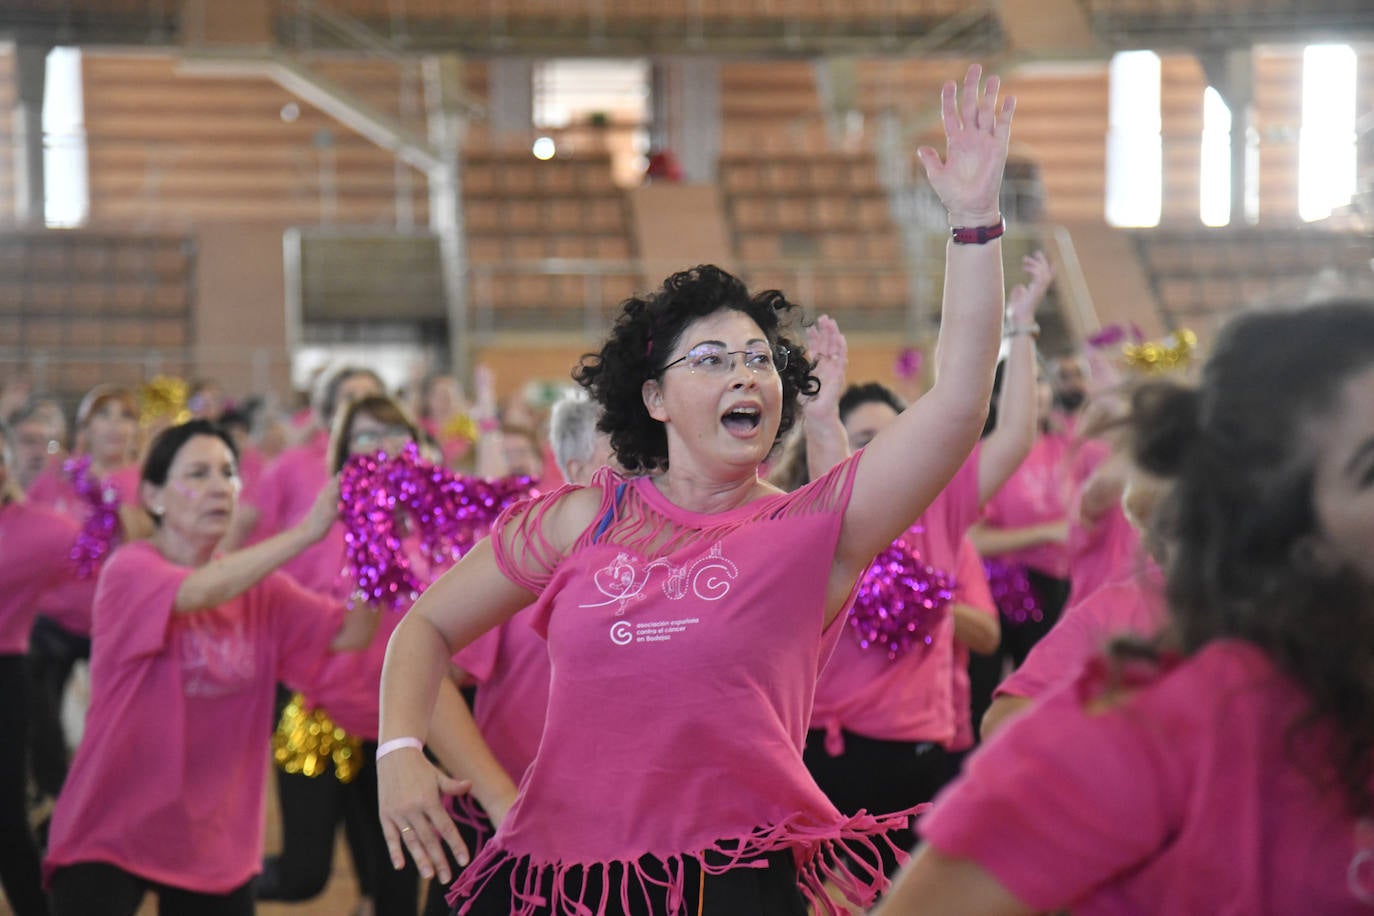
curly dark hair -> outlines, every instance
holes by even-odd
[[[1290,750],[1299,734],[1316,735],[1329,726],[1328,770],[1310,773],[1315,781],[1336,774],[1354,816],[1374,814],[1370,787],[1374,764],[1374,588],[1351,570],[1324,569],[1310,559],[1312,539],[1320,532],[1314,502],[1316,448],[1307,434],[1310,424],[1333,411],[1345,383],[1355,374],[1374,365],[1374,303],[1344,301],[1296,310],[1250,313],[1233,321],[1221,334],[1196,390],[1165,381],[1148,384],[1135,391],[1129,423],[1135,459],[1144,470],[1175,481],[1156,513],[1150,535],[1156,546],[1167,545],[1167,594],[1172,620],[1169,637],[1187,654],[1218,638],[1237,638],[1255,645],[1302,686],[1311,701],[1310,713],[1289,731]]]
[[[820,382],[812,373],[815,364],[807,358],[803,344],[786,335],[797,306],[776,289],[750,294],[743,281],[714,265],[702,265],[670,275],[656,292],[625,300],[609,336],[598,353],[584,355],[572,376],[604,409],[597,428],[608,434],[619,465],[633,473],[668,468],[666,431],[661,423],[650,417],[642,399],[643,382],[659,377],[688,325],[725,309],[743,312],[757,323],[771,346],[787,348],[789,361],[780,373],[783,389],[782,410],[777,442],[793,427],[799,408],[799,397],[819,392]]]

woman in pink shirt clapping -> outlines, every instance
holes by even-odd
[[[1161,381],[1136,392],[1131,413],[1135,458],[1145,470],[1173,481],[1152,522],[1153,536],[1165,545],[1169,622],[1159,642],[1120,644],[1011,723],[979,753],[918,828],[928,844],[898,881],[881,914],[1028,914],[1068,908],[1077,914],[1357,914],[1374,908],[1374,454],[1374,303],[1346,302],[1240,316],[1221,335],[1196,391]]]
[[[998,198],[1013,106],[998,106],[996,77],[983,88],[975,65],[960,92],[952,81],[942,91],[947,157],[925,147],[919,154],[955,228],[949,247],[936,385],[860,452],[791,494],[761,481],[759,468],[797,416],[799,396],[817,391],[812,362],[783,326],[794,306],[777,290],[754,294],[720,268],[705,266],[675,274],[655,293],[628,300],[600,353],[584,360],[576,376],[605,410],[601,423],[628,478],[612,471],[508,511],[483,541],[419,600],[392,637],[383,674],[379,776],[385,827],[398,863],[403,845],[425,870],[445,872],[439,839],[462,848],[420,750],[437,686],[454,651],[535,601],[535,626],[547,635],[552,671],[545,736],[496,835],[463,873],[449,898],[461,914],[804,914],[808,905],[835,913],[826,883],[862,904],[885,884],[876,853],[881,836],[910,815],[840,814],[809,777],[801,757],[817,673],[839,638],[856,582],[870,563],[939,493],[970,453],[985,418],[1001,330],[1003,295]]]

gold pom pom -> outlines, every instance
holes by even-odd
[[[362,766],[361,739],[351,735],[334,723],[322,708],[307,708],[305,697],[297,692],[284,709],[271,742],[274,763],[286,773],[317,777],[326,772],[328,765],[332,761],[336,778],[342,783],[351,783]]]
[[[470,415],[464,413],[454,415],[444,425],[440,433],[445,440],[460,439],[470,442],[477,442],[479,431],[476,421],[472,419]]]
[[[189,386],[185,380],[168,376],[157,376],[142,386],[139,393],[140,407],[140,422],[146,427],[167,419],[172,424],[184,423],[192,417],[187,407]]]
[[[1170,371],[1187,365],[1197,345],[1197,335],[1189,329],[1181,329],[1169,335],[1160,342],[1149,342],[1141,344],[1128,343],[1124,345],[1122,350],[1125,363],[1132,368],[1152,374]]]

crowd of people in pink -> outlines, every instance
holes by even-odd
[[[999,201],[1015,105],[977,65],[941,91],[945,148],[915,151],[951,225],[931,382],[910,404],[882,379],[851,378],[843,328],[823,311],[704,264],[631,299],[552,405],[500,404],[493,373],[480,367],[469,389],[442,374],[391,392],[375,368],[352,364],[324,373],[295,417],[260,398],[231,403],[213,382],[192,382],[183,415],[152,415],[134,390],[100,384],[82,399],[69,432],[56,400],[5,397],[0,447],[0,882],[15,916],[133,916],[152,892],[164,916],[248,916],[259,901],[308,902],[325,889],[342,823],[363,912],[386,916],[805,916],[809,914],[1356,914],[1374,907],[1374,303],[1353,300],[1241,313],[1208,345],[1206,362],[1174,372],[1136,373],[1105,350],[1041,355],[1037,311],[1056,275],[1043,253],[1026,257],[1005,286]],[[60,723],[64,692],[81,661],[89,661],[89,702],[75,747]],[[263,811],[279,806],[281,849],[265,856]]]

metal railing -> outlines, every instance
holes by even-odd
[[[732,52],[796,53],[810,50],[869,49],[908,53],[914,45],[968,50],[999,45],[1001,38],[992,2],[959,3],[954,0],[880,0],[856,3],[851,0],[790,0],[782,4],[758,0],[467,0],[416,3],[405,0],[333,0],[333,9],[402,46],[415,50],[454,49],[501,53],[559,53]],[[282,0],[282,42],[308,41],[307,48],[322,48],[338,38],[309,29],[294,35],[292,0]]]

